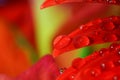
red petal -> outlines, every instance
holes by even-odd
[[[17,80],[56,80],[57,76],[59,75],[59,71],[56,65],[52,56],[48,55],[44,57],[38,62],[30,69],[25,72],[21,75],[17,77]]]
[[[99,3],[112,4],[118,4],[119,6],[120,2],[119,0],[47,0],[42,4],[41,8],[43,8],[55,5],[69,3],[87,3],[85,2],[90,3]]]

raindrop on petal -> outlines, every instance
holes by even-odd
[[[63,35],[61,36],[59,36],[55,39],[53,45],[54,43],[54,48],[59,49],[65,48],[66,47],[70,44],[71,40],[71,38],[67,36]]]
[[[118,76],[113,76],[113,80],[118,80]]]
[[[102,63],[101,66],[102,69],[105,69],[106,68],[106,64],[104,63]]]
[[[82,47],[86,46],[90,44],[90,41],[88,37],[86,36],[77,36],[74,40],[74,44],[76,48]]]
[[[113,23],[111,22],[107,22],[109,23],[105,23],[103,26],[103,29],[106,30],[113,30],[115,27]]]
[[[111,41],[116,41],[118,39],[116,35],[114,34],[108,34],[110,35],[106,35],[104,38],[104,39],[106,42]]]

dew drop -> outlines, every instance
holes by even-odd
[[[103,50],[100,50],[99,53],[100,56],[104,56]]]
[[[97,68],[90,68],[86,69],[83,73],[83,75],[94,77],[95,77],[101,74],[101,70]]]
[[[104,24],[103,27],[104,30],[113,30],[115,27],[113,23],[112,22],[108,22]]]
[[[120,60],[119,60],[117,62],[120,66]]]
[[[111,20],[114,22],[118,21],[118,17],[116,16],[111,16],[110,19]]]
[[[92,22],[94,24],[99,24],[103,21],[100,19],[98,19]]]
[[[89,26],[93,26],[93,22],[90,22],[85,25]]]
[[[114,47],[114,45],[111,45],[110,48],[113,49]]]
[[[107,2],[111,4],[115,4],[117,2],[114,0],[106,0]]]
[[[116,60],[118,61],[114,61],[116,62],[114,63],[116,66],[120,66],[120,59]]]
[[[61,73],[59,74],[63,74],[63,72],[67,69],[65,68],[60,68],[59,72]]]
[[[100,50],[99,53],[100,56],[104,56],[104,54],[102,50]]]
[[[106,42],[111,41],[116,41],[118,39],[116,35],[114,34],[108,34],[110,35],[106,35],[104,38],[104,39]]]
[[[74,77],[72,74],[71,78],[73,79]]]
[[[120,55],[120,50],[118,50],[118,55]]]
[[[71,38],[67,36],[63,35],[62,35],[60,36],[59,36],[55,39],[53,44],[54,46],[54,48],[59,49],[61,49],[69,45],[71,41]]]
[[[107,49],[104,48],[100,50],[99,53],[100,56],[104,56],[104,55],[109,53]]]
[[[113,80],[118,80],[118,76],[113,76]]]
[[[72,65],[73,68],[78,68],[82,59],[81,58],[77,58],[73,60]]]
[[[64,35],[59,35],[61,36],[56,37],[53,43],[54,46],[62,39]]]
[[[84,25],[81,25],[80,28],[81,31],[84,27]]]
[[[106,68],[106,64],[104,63],[102,63],[101,66],[102,69],[105,69]]]
[[[74,80],[75,76],[75,74],[73,73],[69,76],[69,80]]]
[[[82,25],[78,28],[81,30],[86,30],[90,27],[87,25]]]
[[[116,43],[114,43],[110,45],[110,50],[118,50],[120,48],[117,48],[118,44]]]
[[[76,36],[78,37],[74,38],[74,44],[76,48],[78,48],[86,46],[90,44],[90,41],[88,37],[86,36]]]
[[[113,62],[111,61],[110,61],[106,63],[101,63],[100,65],[102,70],[109,70],[113,68],[115,66]]]
[[[95,71],[91,71],[91,75],[94,76],[95,76],[96,72],[95,74]]]

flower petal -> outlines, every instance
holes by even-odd
[[[57,76],[59,75],[59,71],[56,65],[52,56],[50,55],[46,55],[45,57],[41,58],[42,59],[35,64],[35,65],[25,72],[16,78],[16,80],[56,80]]]
[[[118,0],[47,0],[42,4],[41,8],[43,8],[56,5],[60,4],[71,3],[99,3],[112,4],[119,4],[120,6],[120,1]]]

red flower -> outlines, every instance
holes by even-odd
[[[64,69],[63,73],[60,76],[58,68],[52,56],[48,55],[44,57],[29,69],[20,75],[13,79],[16,80],[56,80],[57,77],[57,80],[111,80],[109,79],[118,80],[120,76],[119,68],[120,70],[120,57],[119,59],[120,51],[120,45],[119,43],[117,44],[113,44],[108,48],[101,49],[100,51],[97,51],[83,59],[79,58],[75,59],[72,64],[68,69]],[[101,19],[101,18],[80,26],[80,27],[71,33],[67,35],[62,35],[57,37],[54,42],[54,46],[53,55],[54,57],[58,56],[63,53],[68,51],[80,48],[86,46],[94,44],[96,44],[108,42],[114,42],[119,40],[120,38],[120,17],[116,16],[112,16],[112,17],[105,18]],[[60,4],[64,3],[77,2],[82,2],[79,0],[58,0],[52,1],[54,0],[48,0],[48,1],[44,3],[42,7],[46,7],[52,5]],[[117,0],[113,0],[107,1],[109,0],[101,1],[97,1],[98,2],[103,3],[115,4],[119,4],[120,2]],[[5,80],[9,80],[12,79],[6,76],[2,75],[0,76],[1,80],[3,77]],[[4,47],[7,47],[8,50],[10,51],[8,47],[6,45],[1,45]],[[4,42],[3,37],[0,42],[2,44],[2,40]],[[3,27],[3,30],[1,29],[1,33],[5,29]],[[89,2],[96,2],[94,1],[86,1]],[[10,37],[12,36],[10,35],[6,34]],[[13,52],[6,52],[8,53],[12,53]],[[13,42],[13,40],[10,41]],[[6,51],[8,51],[7,50],[3,50]],[[18,50],[19,52],[19,47]]]
[[[109,48],[101,49],[101,50],[97,52],[97,51],[83,59],[79,58],[75,59],[72,64],[68,69],[64,70],[63,74],[58,77],[57,80],[118,80],[120,77],[120,71],[119,73],[120,65],[120,60],[119,56],[120,52],[120,44],[112,44]],[[111,16],[113,17],[102,18],[104,19],[98,19],[83,25],[82,25],[77,29],[71,33],[67,35],[62,35],[57,37],[54,41],[54,45],[53,56],[55,57],[65,52],[79,48],[90,45],[95,44],[103,43],[108,42],[112,42],[119,41],[120,37],[120,17],[116,16]],[[44,8],[50,6],[59,4],[68,3],[88,2],[106,3],[109,4],[120,4],[120,1],[116,0],[89,0],[85,1],[77,0],[46,0],[42,6],[41,8]]]

